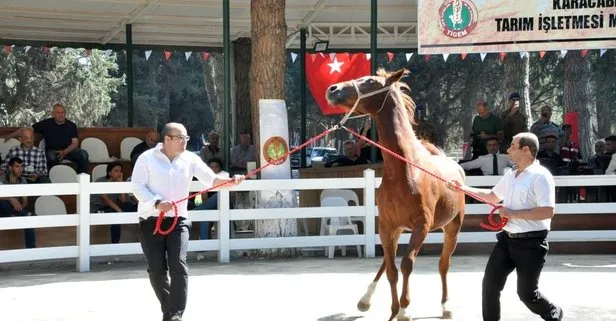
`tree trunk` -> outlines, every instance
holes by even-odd
[[[206,95],[209,107],[214,117],[214,127],[217,132],[222,135],[224,127],[223,121],[224,121],[223,107],[224,91],[223,84],[224,80],[223,62],[223,58],[221,54],[216,53],[212,53],[207,61],[203,62],[204,82]]]
[[[284,85],[286,62],[286,54],[285,45],[287,29],[285,19],[285,0],[261,0],[259,1],[251,1],[251,33],[252,39],[251,54],[252,58],[250,66],[250,102],[252,113],[252,125],[255,148],[257,152],[257,159],[260,159],[259,128],[259,99],[285,99]],[[297,219],[282,219],[280,220],[260,220],[255,223],[255,237],[284,237],[297,235]],[[260,250],[257,254],[263,256],[286,256],[295,254],[295,249],[273,249],[271,250]],[[281,199],[279,207],[288,207],[287,202]]]
[[[599,138],[604,138],[611,135],[613,117],[610,109],[612,108],[615,97],[616,99],[614,82],[611,78],[615,70],[614,65],[616,62],[616,56],[612,53],[606,52],[603,57],[599,57],[595,63],[595,73],[593,77],[595,86],[594,97],[596,97],[597,130],[594,134]]]
[[[233,46],[235,78],[236,87],[235,91],[236,123],[234,137],[239,137],[239,132],[246,131],[253,133],[252,112],[250,96],[250,90],[251,84],[250,80],[251,60],[251,38],[240,38],[235,41]],[[257,142],[255,136],[255,142]]]
[[[591,115],[589,108],[589,91],[588,87],[590,72],[590,68],[588,59],[581,56],[580,51],[569,51],[565,58],[564,67],[564,85],[564,112],[578,112],[579,142],[582,155],[585,158],[591,155],[592,148],[591,135],[592,126],[591,125]]]
[[[532,123],[532,112],[530,104],[530,83],[529,79],[530,69],[529,57],[525,54],[524,58],[519,58],[513,54],[509,54],[504,61],[504,70],[505,76],[503,85],[506,105],[505,109],[508,108],[508,96],[512,93],[517,91],[520,95],[520,110],[527,118],[527,123],[529,127]]]

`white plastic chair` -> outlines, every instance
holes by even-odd
[[[335,235],[340,231],[352,231],[355,235],[359,234],[357,225],[352,223],[350,217],[332,217],[328,218],[322,218],[321,221],[320,235]],[[348,206],[348,202],[342,197],[326,197],[321,200],[321,207],[344,207]],[[334,257],[335,246],[329,246],[326,250],[326,254],[330,259]],[[346,246],[340,246],[341,250],[342,256],[346,256]],[[361,246],[357,245],[358,258],[362,256]]]
[[[71,166],[59,164],[52,167],[49,172],[49,177],[52,183],[77,183],[77,173]]]
[[[360,206],[359,199],[357,193],[352,190],[346,189],[326,189],[321,192],[320,196],[320,200],[322,200],[326,197],[342,197],[348,203],[352,202],[354,206]],[[365,218],[362,216],[352,216],[351,219],[355,221],[360,221],[365,227]]]
[[[107,164],[99,164],[94,167],[91,174],[91,181],[94,182],[98,179],[106,176]]]
[[[19,146],[21,143],[20,141],[14,138],[9,138],[11,139],[5,140],[1,143],[0,144],[0,155],[1,153],[3,159],[6,158],[10,149],[15,146]]]
[[[39,196],[36,200],[34,206],[34,210],[36,215],[58,215],[67,214],[67,212],[65,204],[59,197],[55,196],[47,195],[49,196]]]
[[[81,149],[85,150],[88,153],[90,162],[99,162],[103,163],[116,161],[118,159],[115,157],[110,157],[107,146],[101,139],[93,137],[89,137],[84,139],[81,143]]]
[[[130,160],[130,155],[132,151],[135,147],[136,146],[143,142],[142,140],[136,137],[125,137],[121,142],[120,148],[121,152],[120,158],[124,160]]]

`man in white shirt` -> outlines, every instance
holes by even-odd
[[[527,132],[515,135],[507,152],[514,163],[518,165],[517,170],[508,173],[490,190],[463,186],[458,182],[451,182],[464,190],[472,192],[493,203],[504,201],[498,215],[508,219],[508,223],[504,226],[503,231],[497,234],[497,242],[491,254],[486,267],[482,287],[482,308],[484,321],[500,321],[500,294],[504,287],[508,275],[515,269],[518,277],[517,292],[520,299],[532,312],[539,315],[545,320],[562,320],[563,312],[561,308],[556,306],[538,291],[538,282],[549,246],[546,240],[555,208],[555,184],[551,173],[536,160],[539,143],[536,135]]]
[[[499,153],[500,145],[497,138],[493,137],[487,139],[486,144],[486,148],[489,154],[482,155],[475,159],[467,162],[461,163],[460,166],[465,170],[475,169],[480,168],[484,176],[495,175],[503,175],[505,167],[512,167],[512,165],[508,155]]]
[[[178,123],[167,123],[162,132],[163,142],[141,154],[136,161],[131,178],[133,193],[139,201],[138,208],[141,246],[147,261],[150,282],[160,303],[164,321],[181,321],[186,305],[187,297],[188,269],[186,259],[191,222],[187,220],[187,201],[176,204],[179,218],[176,227],[167,235],[153,234],[159,212],[165,212],[165,217],[161,225],[161,230],[167,230],[171,226],[175,213],[173,209],[173,201],[182,199],[189,195],[189,189],[193,176],[209,187],[231,181],[238,185],[245,177],[241,175],[235,175],[232,179],[218,176],[195,154],[186,150],[186,145],[189,139],[185,127]],[[169,270],[170,281],[166,275]]]

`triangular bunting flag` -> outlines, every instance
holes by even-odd
[[[581,50],[581,56],[584,57],[587,55],[588,51],[587,49],[583,49],[585,50]]]
[[[564,58],[566,56],[567,52],[567,50],[560,50],[561,56],[559,57]]]
[[[110,49],[104,51],[105,56],[109,57],[114,52]]]
[[[295,62],[298,56],[298,54],[291,52],[291,59],[293,63]]]
[[[366,60],[370,60],[371,58],[371,54],[366,54]]]
[[[487,55],[487,53],[480,53],[480,57],[482,62],[483,62]]]
[[[50,49],[49,47],[45,46],[44,45],[42,49],[45,54],[49,54],[51,50]]]
[[[520,52],[520,58],[522,59],[527,56],[528,56],[529,53],[525,51],[521,51],[523,52]]]
[[[388,61],[391,62],[392,62],[394,57],[394,53],[392,52],[387,52],[386,55],[387,53]]]
[[[93,49],[86,49],[86,56],[89,57],[91,56],[92,50]]]
[[[147,61],[152,53],[152,50],[147,50],[146,52],[145,50],[145,55],[146,61]]]
[[[449,54],[448,53],[444,53],[443,56],[444,61],[448,61],[447,60],[449,56]]]
[[[4,50],[7,55],[11,53],[9,52],[11,52],[12,48],[11,46],[5,45],[4,48]]]
[[[27,53],[31,48],[31,46],[25,46],[25,52]]]
[[[334,61],[335,56],[336,58],[336,53],[330,53],[329,56],[331,61]]]
[[[210,53],[206,52],[203,52],[202,57],[202,58],[204,62],[208,60],[210,56]]]
[[[504,61],[505,58],[507,54],[506,52],[501,52],[499,55],[500,60],[501,62]]]
[[[430,61],[431,60],[431,56],[429,55],[425,55],[424,58],[424,60],[426,63]]]
[[[406,53],[406,60],[407,62],[410,61],[411,57],[412,57],[413,53]]]
[[[465,60],[466,56],[467,58],[467,53],[462,53],[461,55],[461,59],[464,60]]]
[[[314,63],[314,62],[316,58],[316,54],[309,54],[309,58],[310,57],[312,62]]]
[[[185,57],[187,61],[190,57],[192,53],[192,51],[187,51],[189,52],[185,52]]]
[[[539,53],[540,59],[543,59],[546,53],[546,51],[540,51]]]
[[[601,57],[606,53],[607,49],[600,49],[600,57]]]
[[[167,51],[164,51],[165,58],[168,62],[171,56],[171,52]]]

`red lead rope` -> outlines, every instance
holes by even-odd
[[[231,180],[226,182],[216,185],[188,196],[172,203],[175,214],[171,226],[165,230],[161,230],[161,225],[164,219],[165,212],[160,212],[158,216],[153,234],[167,235],[176,228],[178,217],[178,213],[177,204],[195,197],[198,195],[203,194],[228,184],[232,184],[234,180]],[[262,166],[250,172],[245,175],[246,178],[251,177],[262,171],[265,168],[283,159],[307,146],[313,142],[325,136],[331,132],[338,129],[336,126],[332,128],[328,129],[313,138],[298,146],[292,150]]]
[[[499,231],[507,224],[508,220],[507,218],[501,218],[498,222],[494,220],[494,215],[496,211],[502,207],[502,206],[493,203],[472,192],[463,189],[459,186],[455,185],[457,189],[463,192],[467,195],[479,201],[487,204],[493,207],[492,211],[489,214],[488,219],[489,225],[482,222],[480,226],[486,229],[494,231]],[[449,181],[442,177],[431,172],[412,162],[381,145],[369,139],[346,127],[341,126],[355,136],[370,143],[398,159],[407,163],[429,175],[445,183],[449,183]]]

